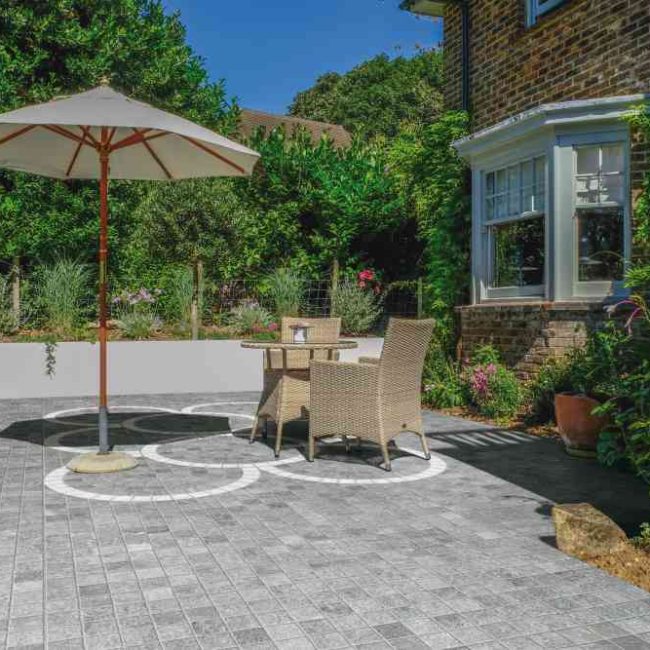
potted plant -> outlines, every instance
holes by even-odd
[[[584,348],[575,348],[562,364],[562,370],[557,378],[554,401],[557,426],[567,452],[573,456],[595,458],[599,436],[610,419],[606,416],[594,414],[594,410],[612,395],[612,386],[617,382],[617,355],[622,335],[610,326],[601,331],[591,333]]]

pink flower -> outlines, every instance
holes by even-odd
[[[278,327],[278,324],[274,322],[273,322],[268,325],[268,331],[273,332],[277,331]]]
[[[358,274],[358,278],[363,281],[371,281],[375,279],[375,274],[373,270],[371,269],[365,269]]]
[[[495,365],[496,364],[491,363],[486,367],[486,371],[488,375],[493,375],[496,373],[497,369]]]
[[[361,279],[358,283],[358,286],[361,288],[365,288],[366,286],[366,282],[362,280]]]

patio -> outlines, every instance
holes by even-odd
[[[78,448],[94,442],[93,417],[82,410],[94,403],[90,398],[4,401],[0,406],[0,646],[33,648],[350,648],[517,648],[555,647],[650,648],[650,596],[560,553],[553,546],[549,512],[552,502],[588,500],[621,522],[640,522],[648,501],[645,488],[628,477],[566,456],[555,443],[427,412],[424,419],[433,456],[431,463],[407,452],[419,449],[416,437],[401,436],[391,475],[379,469],[380,450],[366,446],[347,455],[342,443],[323,444],[314,465],[304,461],[304,428],[288,428],[282,456],[275,462],[269,440],[250,445],[247,438],[257,397],[256,393],[116,398],[111,423],[114,443],[140,455],[140,465],[130,472],[106,476],[68,474],[63,467]]]

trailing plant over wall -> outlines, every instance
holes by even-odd
[[[467,301],[469,284],[470,212],[470,190],[468,186],[468,169],[451,145],[468,132],[468,114],[461,112],[449,112],[433,123],[424,127],[411,127],[404,130],[391,145],[389,157],[391,166],[398,178],[406,205],[417,221],[418,235],[424,246],[422,264],[428,291],[427,300],[428,311],[444,325],[448,346],[451,347],[454,339],[454,307]]]

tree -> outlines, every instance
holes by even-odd
[[[195,55],[185,40],[185,31],[178,14],[166,14],[160,0],[5,0],[0,7],[0,112],[28,104],[46,101],[55,96],[77,92],[95,86],[106,74],[114,87],[128,94],[227,134],[235,128],[239,110],[226,101],[223,83],[210,83],[201,59]],[[68,256],[94,257],[98,231],[96,182],[62,182],[0,170],[0,259],[48,257],[53,249]],[[112,181],[111,186],[111,238],[114,244],[126,239],[133,226],[131,214],[143,191],[137,183]],[[119,251],[115,258],[120,263]]]
[[[348,149],[337,149],[327,137],[314,145],[309,135],[303,131],[289,139],[281,128],[266,136],[258,134],[250,144],[261,153],[262,158],[252,178],[237,180],[238,190],[246,206],[245,216],[240,224],[243,256],[248,271],[257,276],[270,270],[269,265],[291,267],[313,277],[322,277],[323,273],[342,264],[354,268],[367,260],[367,253],[360,245],[369,234],[387,233],[403,220],[402,203],[395,184],[385,167],[385,158],[381,148],[358,142]]]
[[[384,53],[363,63],[342,75],[330,72],[318,78],[313,87],[297,94],[290,107],[290,115],[340,124],[365,139],[381,135],[391,137],[396,135],[402,122],[424,124],[433,121],[441,114],[442,106],[441,89],[442,52],[435,50],[422,50],[413,58],[398,57],[391,59]]]
[[[192,281],[191,324],[192,338],[197,339],[199,334],[201,293],[204,268],[209,265],[212,275],[217,274],[219,269],[227,266],[227,261],[236,245],[234,229],[241,208],[228,179],[189,179],[171,183],[151,183],[147,195],[137,209],[138,228],[133,239],[142,243],[149,256],[171,264],[181,262],[192,268]]]

